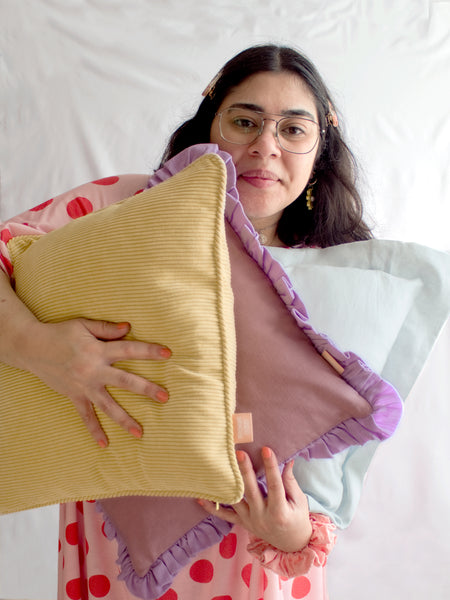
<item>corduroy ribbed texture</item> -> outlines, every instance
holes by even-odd
[[[242,497],[243,486],[234,451],[232,420],[235,404],[235,371],[236,349],[230,269],[224,224],[224,209],[227,173],[222,159],[209,153],[164,183],[133,197],[86,216],[40,238],[17,237],[8,242],[14,264],[17,294],[41,321],[54,322],[79,317],[132,323],[129,338],[166,344],[174,353],[169,361],[126,361],[121,366],[169,389],[170,399],[165,405],[115,388],[110,390],[115,399],[144,426],[144,438],[136,440],[100,412],[99,417],[111,444],[103,450],[94,443],[70,401],[42,384],[34,375],[0,364],[0,398],[2,418],[0,425],[0,511],[6,513],[59,502],[131,495],[149,495],[201,497],[224,503],[234,503]]]

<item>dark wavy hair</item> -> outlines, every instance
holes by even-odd
[[[334,111],[332,99],[319,73],[310,60],[292,48],[270,44],[254,46],[244,50],[228,61],[219,73],[209,93],[205,97],[194,116],[182,124],[171,136],[163,156],[162,163],[191,145],[209,142],[212,122],[220,105],[231,90],[252,75],[262,72],[291,72],[302,78],[313,94],[318,115],[320,129],[325,132],[321,135],[314,167],[314,201],[312,211],[306,208],[306,190],[290,205],[285,208],[277,227],[277,234],[280,240],[288,246],[303,245],[325,247],[348,242],[370,239],[373,235],[364,221],[362,201],[356,186],[357,167],[355,158],[343,139],[340,129],[329,123],[330,113]]]

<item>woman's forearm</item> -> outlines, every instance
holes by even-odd
[[[0,361],[5,363],[22,369],[29,370],[27,363],[32,356],[33,352],[33,345],[38,342],[34,334],[35,330],[39,329],[40,322],[18,297],[15,293],[7,276],[4,272],[0,270]]]

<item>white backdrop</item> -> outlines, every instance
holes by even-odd
[[[47,0],[0,0],[0,83],[1,111],[0,167],[0,217],[4,219],[83,182],[112,174],[149,171],[156,167],[168,134],[200,103],[202,90],[227,58],[251,44],[272,41],[297,46],[314,60],[332,90],[350,142],[362,165],[366,203],[377,237],[413,241],[449,252],[450,64],[450,0]],[[427,597],[439,600],[450,598],[450,480],[449,392],[450,328],[447,324],[407,402],[405,417],[395,437],[380,448],[370,468],[360,506],[351,527],[339,534],[339,542],[329,561],[330,600],[412,600]],[[0,599],[54,600],[56,596],[57,510],[53,508],[0,518]]]

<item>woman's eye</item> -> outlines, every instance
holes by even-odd
[[[300,137],[305,136],[307,132],[306,132],[305,128],[298,124],[289,124],[291,125],[287,125],[282,128],[282,135],[292,137]]]
[[[235,118],[233,121],[233,125],[239,129],[245,130],[249,130],[254,128],[258,126],[257,125],[256,123],[250,119],[246,118]]]

